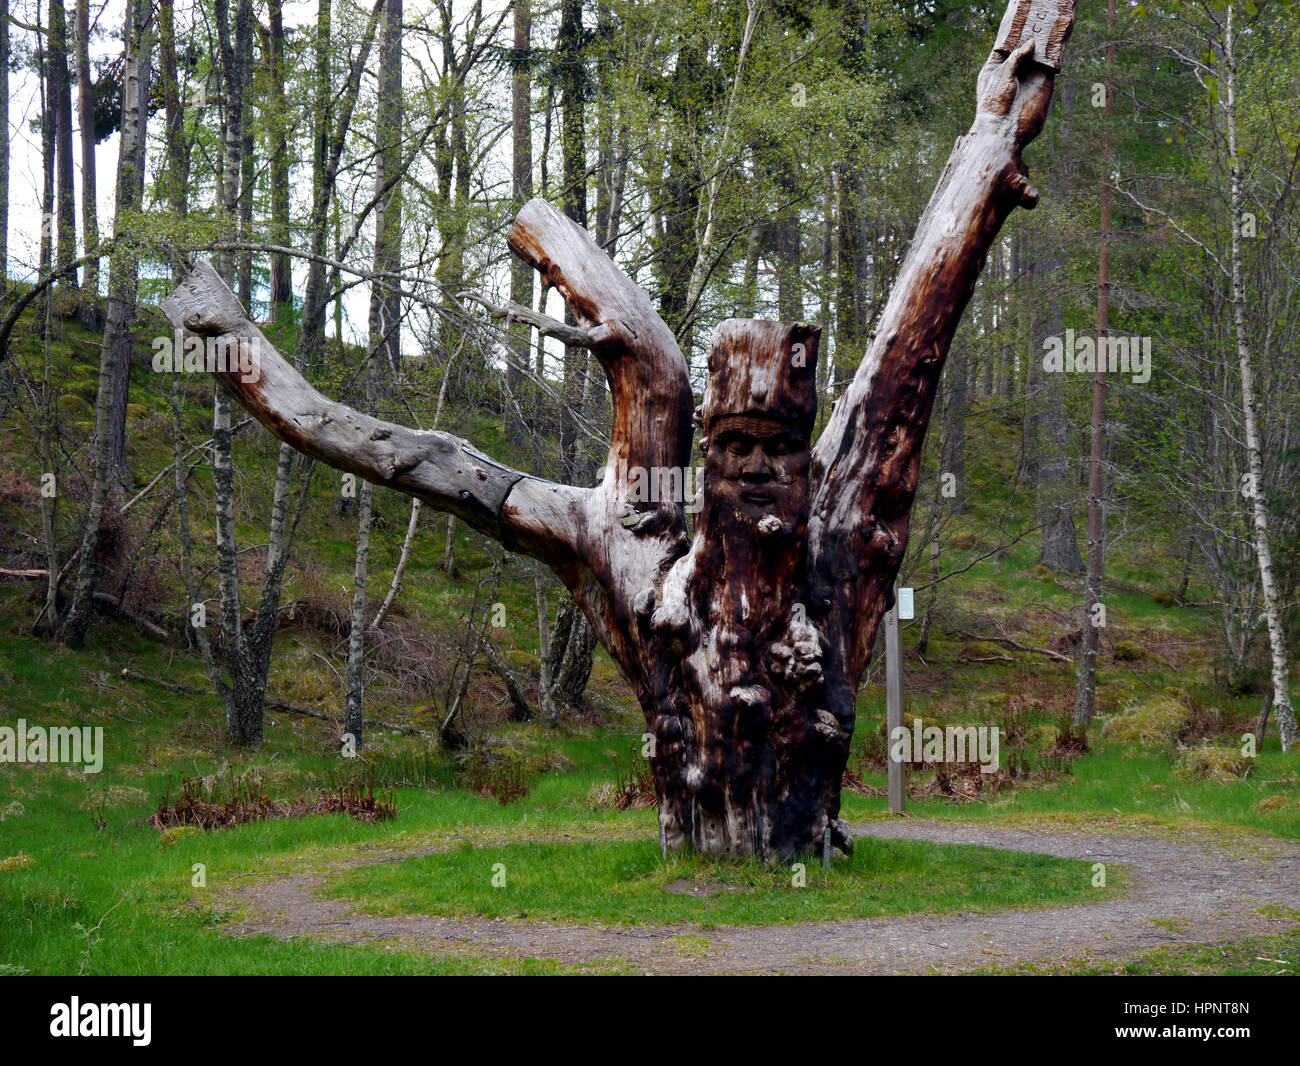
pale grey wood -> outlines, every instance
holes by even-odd
[[[276,436],[306,454],[371,481],[407,493],[465,520],[471,526],[500,540],[510,532],[502,523],[501,511],[514,485],[526,476],[493,460],[462,439],[441,431],[418,431],[369,416],[320,395],[278,352],[246,316],[238,300],[209,263],[200,262],[161,307],[173,325],[215,343],[217,351],[236,352],[242,344],[255,361],[255,374],[217,373],[218,382]],[[582,490],[568,490],[564,495],[572,501]]]

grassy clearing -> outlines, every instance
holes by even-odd
[[[383,906],[564,916],[577,920],[753,923],[1062,901],[1092,892],[1069,866],[1006,853],[863,841],[855,858],[825,874],[810,863],[806,889],[789,888],[789,871],[658,858],[653,812],[621,812],[592,803],[592,792],[614,781],[646,726],[609,659],[598,651],[593,681],[601,718],[553,729],[507,722],[485,685],[474,685],[472,705],[494,750],[522,767],[531,790],[508,805],[466,789],[457,758],[423,739],[371,731],[365,757],[400,809],[395,821],[367,826],[337,815],[297,818],[192,835],[165,846],[147,818],[183,775],[254,776],[270,796],[287,801],[364,773],[338,756],[337,730],[329,724],[271,711],[263,750],[255,754],[227,749],[216,698],[182,695],[123,679],[122,668],[206,690],[198,659],[120,624],[100,624],[77,654],[30,636],[40,592],[36,582],[0,585],[0,721],[105,728],[105,771],[90,777],[71,767],[0,765],[0,969],[34,973],[280,973],[557,972],[550,962],[469,957],[437,963],[379,944],[348,948],[222,935],[228,917],[191,883],[194,863],[204,864],[209,888],[373,854],[472,843],[483,847],[347,873],[333,884]],[[1253,724],[1260,696],[1229,696],[1216,676],[1213,609],[1171,606],[1186,531],[1160,528],[1156,501],[1143,514],[1149,536],[1108,560],[1108,639],[1099,674],[1099,722],[1090,735],[1091,754],[1069,761],[1068,771],[959,806],[939,797],[914,798],[909,810],[928,817],[1052,821],[1121,832],[1133,827],[1249,841],[1256,832],[1300,840],[1300,752],[1283,757],[1272,733],[1246,775],[1192,773],[1177,739],[1142,742],[1101,734],[1104,720],[1171,687],[1218,717],[1219,726],[1194,740],[1228,748]],[[1028,648],[1044,648],[1068,635],[1080,602],[1080,578],[1039,568],[1033,535],[1001,549],[1029,522],[1033,501],[1014,479],[1017,425],[988,416],[976,403],[970,418],[969,507],[949,531],[941,566],[959,574],[942,585],[930,647],[916,654],[919,621],[904,626],[908,709],[930,722],[1016,725],[1022,738],[1004,748],[1039,769],[1050,763],[1048,733],[1073,701],[1074,665],[992,640],[1006,632]],[[501,552],[462,524],[457,533],[458,577],[439,568],[447,520],[426,510],[395,618],[418,634],[417,652],[443,670],[479,584]],[[338,474],[318,470],[283,595],[347,607],[356,521],[338,512]],[[40,522],[31,491],[38,476],[32,426],[10,411],[0,432],[0,551],[38,567]],[[342,705],[337,638],[307,627],[280,632],[270,681],[274,697],[337,715]],[[174,514],[158,517],[159,495],[131,515],[129,550],[111,580],[129,573],[150,607],[174,615],[187,609],[178,576]],[[142,363],[133,367],[129,457],[140,486],[171,461],[165,384]],[[537,641],[531,564],[510,558],[498,593],[508,624],[493,636],[521,674],[534,670]],[[238,440],[240,545],[263,543],[276,448],[259,430]],[[98,340],[69,319],[54,347],[59,394],[73,407],[93,396]],[[416,692],[378,677],[367,695],[367,714],[432,729],[439,722],[437,685]],[[406,530],[407,500],[379,492],[371,559],[373,589],[384,591]],[[504,460],[527,468],[532,457],[512,452],[498,419],[449,411],[443,423]],[[869,675],[859,698],[855,759],[879,741],[884,709],[880,678]],[[210,383],[185,380],[187,436],[198,444],[210,427]],[[200,465],[191,484],[195,541],[211,545],[210,474]],[[845,793],[844,815],[854,821],[885,816],[884,799]],[[59,511],[61,540],[72,543],[80,507],[73,484]],[[698,898],[664,891],[672,879],[740,888]],[[20,359],[31,372],[41,367],[38,339],[19,334]],[[262,570],[253,550],[242,575],[252,604]],[[490,889],[490,861],[506,862],[507,889]],[[1214,597],[1194,574],[1187,599],[1208,604]],[[865,783],[883,786],[884,773],[866,766]],[[1284,943],[1257,953],[1285,957]],[[1184,966],[1171,957],[1148,965]]]
[[[556,733],[531,724],[502,726],[498,743],[533,760],[529,794],[508,805],[455,787],[456,761],[422,739],[373,733],[367,757],[394,789],[398,819],[371,827],[337,815],[285,820],[187,837],[166,848],[146,818],[182,774],[259,773],[270,795],[288,800],[356,770],[343,764],[329,724],[272,712],[264,750],[254,755],[225,748],[218,702],[122,680],[122,667],[202,687],[199,664],[119,624],[101,625],[80,654],[31,640],[25,626],[31,610],[22,589],[0,592],[0,677],[5,723],[20,717],[47,725],[103,725],[108,751],[104,772],[92,777],[66,767],[0,765],[0,861],[21,855],[31,860],[0,872],[0,964],[17,973],[313,973],[562,972],[550,962],[469,957],[435,963],[381,944],[349,947],[224,936],[225,915],[191,884],[193,864],[204,863],[210,888],[228,887],[245,878],[325,865],[344,857],[473,841],[490,847],[350,873],[357,894],[371,897],[363,878],[388,876],[393,884],[372,897],[447,913],[544,914],[593,921],[765,922],[1032,903],[1087,897],[1086,879],[1057,891],[1021,857],[986,853],[860,841],[861,856],[826,875],[810,864],[808,888],[791,890],[788,871],[716,870],[691,859],[659,862],[652,813],[591,806],[592,789],[612,781],[645,727],[612,683],[605,690],[616,704],[602,724],[571,724]],[[1132,743],[1101,735],[1100,726],[1091,733],[1092,754],[1071,761],[1070,774],[959,806],[939,798],[914,799],[909,810],[932,817],[1055,821],[1121,830],[1136,824],[1232,839],[1244,828],[1300,840],[1299,756],[1282,756],[1271,737],[1246,778],[1223,782],[1180,777],[1177,746]],[[1015,664],[953,664],[959,643],[939,636],[923,664],[909,663],[909,708],[934,721],[995,722],[1029,692],[1041,698],[1022,712],[1027,757],[1040,760],[1045,746],[1034,730],[1057,722],[1056,692],[1068,684],[1069,668],[1018,657]],[[713,882],[731,877],[745,890],[700,898],[672,895],[659,887],[673,879]],[[884,711],[878,687],[863,688],[855,748],[866,744]],[[884,817],[884,799],[845,794],[845,815],[853,821]],[[381,701],[374,714],[419,722],[419,707]],[[489,856],[504,855],[508,889],[491,890]],[[562,846],[520,841],[566,835],[596,841]],[[1107,672],[1107,685],[1143,688]],[[600,892],[574,893],[574,883],[601,885]],[[1151,671],[1150,684],[1168,683],[1169,675]],[[867,783],[884,784],[884,774],[868,772]],[[1123,705],[1114,697],[1102,705],[1112,713]]]
[[[810,859],[799,869],[680,856],[662,857],[652,840],[574,844],[527,843],[495,848],[463,847],[454,851],[348,870],[332,879],[326,894],[356,900],[360,909],[373,912],[478,915],[496,918],[540,918],[616,925],[698,923],[704,927],[780,924],[913,913],[938,913],[1079,902],[1114,890],[1091,890],[1089,863],[978,847],[934,845],[868,839],[858,841],[853,855],[825,869]],[[801,872],[807,883],[797,884]]]

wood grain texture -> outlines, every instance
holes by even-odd
[[[1016,0],[1009,6],[1000,26],[996,40],[995,51],[1008,54],[1016,50],[1026,40],[1034,40],[1036,61],[1056,72],[1060,71],[1064,49],[1074,26],[1074,7],[1057,0]]]
[[[242,306],[209,263],[199,263],[161,307],[173,325],[208,342],[208,351],[233,362],[237,354],[240,363],[214,375],[223,389],[235,398],[277,438],[332,466],[408,494],[459,517],[480,531],[499,539],[510,535],[509,522],[503,524],[501,511],[512,488],[524,475],[492,460],[460,437],[437,431],[418,431],[369,416],[320,395],[247,318]]]

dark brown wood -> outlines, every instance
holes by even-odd
[[[1262,704],[1254,732],[1257,750],[1262,748],[1268,720],[1274,700],[1275,689],[1271,684]]]
[[[1073,721],[1075,726],[1086,729],[1092,722],[1096,699],[1096,666],[1100,642],[1097,610],[1102,604],[1105,565],[1105,518],[1103,498],[1105,492],[1106,412],[1107,386],[1105,368],[1099,359],[1094,370],[1091,399],[1087,534],[1087,565],[1079,665]],[[1109,126],[1113,106],[1111,76],[1116,58],[1114,31],[1117,0],[1108,0],[1104,121],[1101,138],[1100,197],[1100,220],[1096,321],[1096,343],[1103,344],[1109,333],[1111,214],[1110,160],[1111,154]]]
[[[1026,0],[1014,51],[994,51],[979,76],[976,122],[954,149],[854,379],[813,447],[819,326],[734,319],[717,327],[710,356],[708,390],[697,415],[682,352],[646,296],[577,223],[540,199],[524,205],[509,236],[510,248],[564,296],[575,325],[565,326],[520,306],[487,306],[588,348],[606,372],[613,400],[612,440],[603,479],[595,489],[555,484],[503,467],[457,437],[384,423],[321,396],[268,344],[210,266],[200,265],[163,305],[171,321],[191,333],[256,357],[258,373],[220,372],[217,379],[272,433],[309,455],[424,501],[550,567],[560,578],[635,691],[654,739],[652,759],[664,840],[712,854],[789,856],[819,849],[825,834],[844,852],[853,842],[839,815],[840,784],[853,728],[856,691],[904,553],[925,434],[949,344],[999,227],[1014,208],[1037,202],[1020,154],[1045,123],[1060,51],[1073,23],[1075,0]],[[696,419],[701,429],[704,475],[694,536],[689,535],[685,491]]]

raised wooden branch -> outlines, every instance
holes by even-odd
[[[907,544],[908,522],[915,495],[924,439],[946,355],[958,322],[972,294],[987,253],[1005,219],[1017,206],[1033,208],[1039,196],[1028,180],[1021,153],[1042,129],[1052,96],[1054,74],[1074,20],[1075,0],[1013,0],[1007,18],[1022,29],[1001,35],[999,41],[1014,51],[993,51],[978,77],[976,117],[969,133],[959,139],[927,207],[864,359],[847,391],[840,397],[813,454],[810,553],[809,610],[822,624],[830,644],[832,672],[845,687],[835,695],[833,709],[845,729],[853,728],[852,694],[869,657],[879,620],[892,603],[892,585]],[[1037,48],[1045,33],[1051,48],[1040,63]]]
[[[841,781],[853,728],[855,694],[904,552],[924,438],[949,344],[998,230],[1012,210],[1038,201],[1020,154],[1043,127],[1075,0],[1013,0],[995,49],[979,75],[975,124],[957,143],[924,215],[864,360],[813,448],[818,327],[732,319],[715,333],[701,420],[705,468],[700,511],[692,537],[685,517],[694,407],[686,362],[649,299],[575,223],[540,199],[523,206],[509,235],[510,248],[564,296],[577,325],[568,327],[524,308],[467,295],[500,317],[515,318],[570,343],[589,347],[606,372],[614,404],[611,445],[602,483],[594,489],[552,484],[503,467],[450,434],[417,432],[359,414],[320,395],[272,349],[210,267],[201,266],[164,305],[174,324],[256,356],[258,376],[223,369],[218,380],[270,431],[303,452],[462,517],[474,528],[546,563],[561,578],[636,692],[651,733],[661,832],[667,844],[717,853],[787,856],[832,842],[847,852],[852,840],[839,815]]]
[[[219,383],[274,435],[315,459],[420,499],[463,520],[476,529],[499,540],[510,537],[511,520],[501,514],[506,499],[523,474],[495,462],[462,439],[444,432],[415,430],[368,416],[320,394],[284,359],[246,315],[241,305],[209,263],[200,263],[161,306],[173,325],[205,341],[205,355]],[[572,500],[577,490],[565,490],[563,496]]]
[[[559,291],[580,325],[593,328],[591,349],[605,369],[613,399],[614,415],[607,478],[620,461],[633,468],[681,468],[689,461],[694,405],[687,367],[672,332],[654,310],[646,293],[633,283],[585,231],[545,201],[536,198],[522,208],[507,239],[512,250],[541,273],[545,283]],[[617,478],[612,486],[616,492],[627,485]]]

